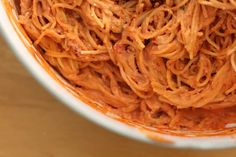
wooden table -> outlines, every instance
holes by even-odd
[[[122,157],[173,157],[205,157],[225,157],[236,156],[236,148],[234,149],[211,151],[177,150],[176,149],[162,148],[134,141],[118,135],[102,128],[102,127],[96,125],[73,112],[53,97],[40,85],[35,80],[16,59],[9,49],[5,42],[0,38],[0,121],[0,157]]]

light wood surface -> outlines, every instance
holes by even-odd
[[[0,122],[0,157],[122,157],[189,157],[230,157],[236,156],[236,149],[207,151],[185,150],[179,150],[159,147],[138,142],[131,140],[106,130],[101,127],[96,125],[73,112],[53,97],[38,83],[34,79],[17,60],[1,37],[0,38]]]

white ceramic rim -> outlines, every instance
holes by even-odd
[[[1,0],[0,5],[0,20],[1,18],[0,27],[0,32],[3,36],[10,46],[14,53],[23,64],[38,81],[53,95],[76,112],[79,113],[90,120],[112,131],[130,138],[148,143],[157,144],[163,146],[167,146],[177,148],[205,149],[218,149],[225,148],[236,147],[236,138],[231,135],[222,136],[216,137],[180,137],[162,134],[157,133],[158,136],[173,142],[173,144],[168,144],[156,141],[154,141],[149,138],[136,128],[120,122],[109,117],[97,111],[88,105],[87,105],[71,94],[49,75],[46,71],[36,60],[31,54],[25,46],[16,32],[7,15],[3,5],[4,0]]]

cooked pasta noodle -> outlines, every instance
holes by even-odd
[[[89,99],[96,102],[110,111],[122,117],[132,121],[150,126],[176,129],[218,129],[228,123],[236,123],[236,113],[234,107],[236,103],[236,0],[230,0],[20,0],[20,8],[19,21],[33,42],[35,46],[39,48],[44,58],[67,80],[74,86],[77,92],[84,95]]]

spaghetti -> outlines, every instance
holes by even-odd
[[[77,92],[84,95],[89,99],[108,109],[112,112],[122,117],[138,123],[159,128],[206,130],[223,128],[226,124],[236,122],[236,60],[235,56],[236,50],[236,0],[231,0],[20,0],[20,8],[19,21],[35,45],[41,52],[44,58],[65,78],[74,86]]]

